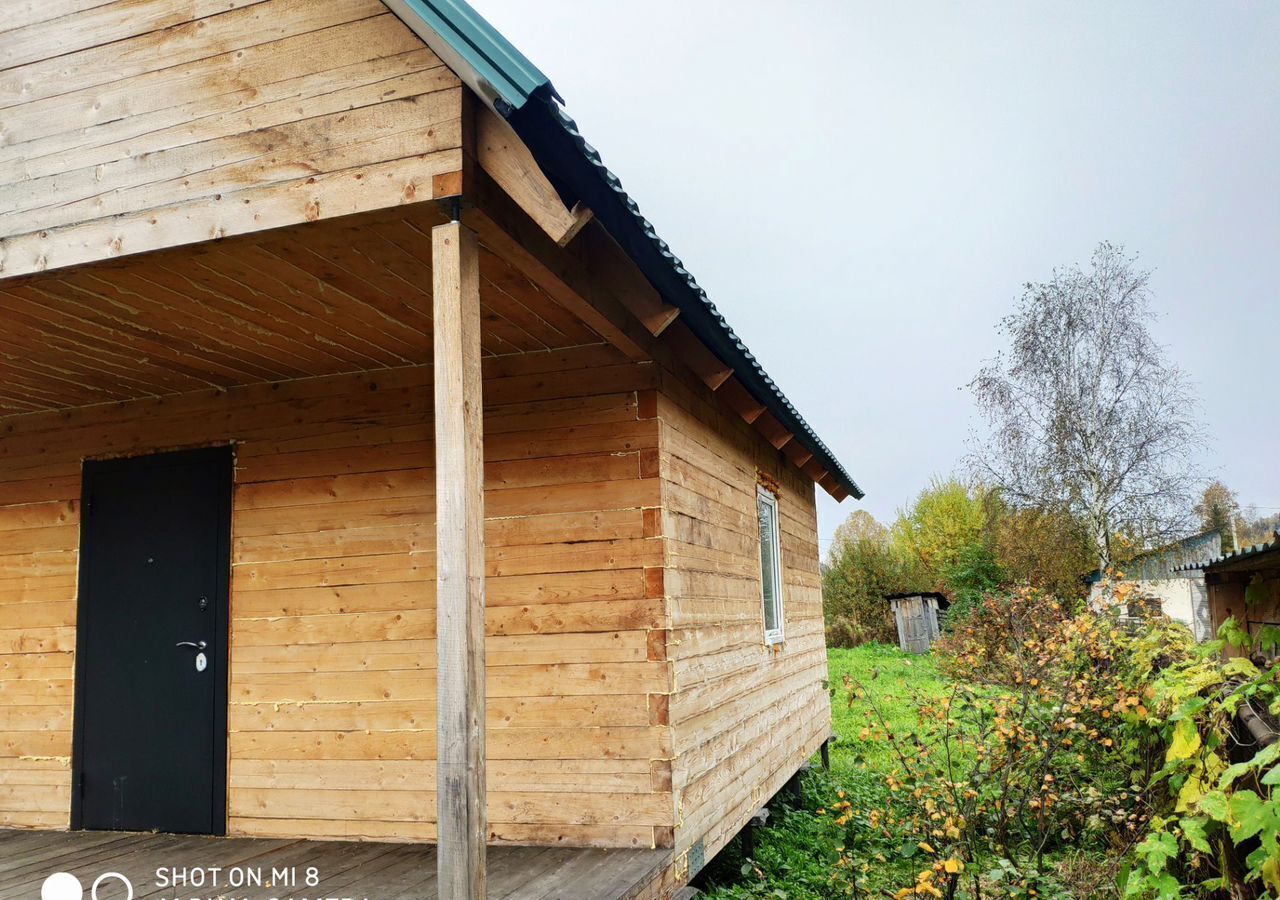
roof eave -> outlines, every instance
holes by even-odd
[[[507,119],[551,180],[567,195],[566,200],[583,202],[666,301],[681,310],[681,319],[707,347],[732,369],[753,397],[780,421],[850,495],[860,500],[864,493],[753,356],[686,269],[624,191],[619,180],[603,164],[594,148],[580,135],[574,122],[547,93],[535,93],[528,102]]]
[[[864,493],[761,366],[641,212],[559,104],[559,98],[547,77],[463,0],[383,0],[477,95],[508,121],[568,204],[582,200],[665,300],[680,310],[683,321],[708,348],[733,370],[750,394],[785,426],[846,493],[860,500]]]

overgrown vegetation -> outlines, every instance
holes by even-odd
[[[848,874],[840,870],[842,847],[839,803],[848,802],[864,815],[888,805],[893,794],[882,775],[890,770],[895,756],[887,745],[855,739],[871,706],[865,698],[848,704],[841,688],[846,678],[879,686],[880,711],[893,728],[906,732],[915,720],[914,697],[927,696],[941,699],[946,687],[931,657],[911,657],[890,646],[872,643],[853,648],[829,650],[829,667],[833,693],[833,731],[845,738],[832,746],[830,773],[815,769],[805,781],[803,809],[793,809],[783,797],[773,802],[769,827],[757,833],[755,859],[744,859],[739,841],[731,844],[702,876],[711,900],[742,900],[746,898],[785,898],[796,900],[846,896],[842,884]],[[870,876],[873,883],[886,890],[913,876],[913,860],[901,856],[901,841],[895,837],[892,825],[885,819],[886,831],[869,831],[859,846],[876,846],[884,859]]]
[[[1088,266],[1057,270],[1047,282],[1028,285],[1014,311],[998,325],[1008,347],[979,371],[970,387],[989,428],[968,459],[970,479],[934,479],[887,527],[860,511],[838,530],[822,571],[828,646],[857,648],[831,651],[833,711],[841,742],[833,751],[831,772],[810,779],[808,809],[781,812],[753,859],[725,857],[711,874],[717,898],[766,897],[1048,897],[1243,900],[1280,895],[1280,742],[1268,743],[1280,709],[1280,666],[1263,662],[1280,648],[1280,628],[1247,629],[1228,619],[1217,641],[1196,646],[1186,628],[1161,616],[1159,600],[1136,596],[1132,585],[1104,586],[1104,599],[1085,606],[1083,575],[1106,571],[1193,529],[1219,532],[1227,549],[1270,540],[1280,518],[1244,510],[1223,482],[1205,483],[1192,461],[1201,437],[1187,380],[1153,338],[1148,277],[1121,248],[1103,243]],[[872,641],[897,642],[886,594],[939,590],[952,600],[946,634],[929,658],[912,658]]]
[[[1223,662],[1224,648],[1250,654],[1280,640],[1280,633],[1251,636],[1229,623],[1220,641],[1197,647],[1184,627],[1159,616],[1124,624],[1111,610],[1080,611],[1032,588],[986,597],[930,657],[910,657],[882,644],[830,652],[834,720],[842,741],[833,748],[831,773],[814,775],[807,785],[805,810],[778,810],[776,824],[758,837],[755,859],[725,854],[710,875],[716,900],[751,897],[927,897],[1254,898],[1280,895],[1280,804],[1271,795],[1280,778],[1280,744],[1251,745],[1235,723],[1244,704],[1264,719],[1280,709],[1280,668],[1264,669],[1242,655]],[[1112,606],[1141,607],[1126,587],[1119,587]]]
[[[897,642],[896,630],[884,596],[911,590],[941,591],[951,597],[953,621],[958,621],[985,596],[1014,584],[1027,584],[1072,601],[1081,598],[1085,589],[1080,577],[1090,567],[1093,556],[1083,530],[1066,513],[1009,507],[996,492],[953,478],[933,480],[887,529],[864,511],[857,511],[838,529],[822,573],[828,646],[851,647],[868,641]]]
[[[1246,898],[1280,896],[1280,797],[1274,793],[1280,782],[1280,741],[1261,747],[1237,718],[1244,706],[1252,717],[1270,718],[1280,711],[1280,665],[1260,666],[1244,655],[1223,662],[1217,654],[1225,644],[1246,655],[1275,650],[1280,641],[1280,630],[1264,627],[1255,638],[1230,619],[1223,625],[1220,641],[1173,659],[1150,686],[1149,712],[1138,722],[1165,746],[1164,764],[1151,780],[1151,792],[1164,800],[1122,881],[1125,897],[1177,898],[1186,896]]]

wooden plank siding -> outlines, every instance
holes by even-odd
[[[676,850],[683,853],[701,839],[709,860],[784,783],[830,734],[831,720],[828,696],[814,484],[760,434],[724,405],[715,403],[707,388],[682,366],[666,366],[653,400],[661,426],[662,527],[666,540],[666,592],[670,625],[667,653],[672,662],[673,686],[669,710],[673,734],[672,776],[677,807]],[[785,642],[772,647],[765,645],[756,492],[761,475],[778,484]]]
[[[436,578],[431,229],[444,221],[436,200],[467,190],[464,223],[477,230],[483,397],[487,838],[494,843],[675,848],[675,864],[654,876],[655,896],[685,879],[688,850],[701,840],[708,860],[830,734],[813,480],[835,482],[689,328],[585,210],[562,210],[549,182],[507,195],[535,175],[529,158],[499,155],[511,137],[476,125],[461,81],[378,0],[21,0],[0,23],[0,476],[0,827],[67,828],[69,820],[82,461],[225,443],[234,444],[228,763],[229,833],[260,838],[436,840]],[[785,643],[765,646],[755,488],[761,475],[779,485]]]
[[[0,22],[0,278],[451,195],[461,188],[463,126],[461,82],[380,0],[114,0],[106,3],[56,4],[51,13],[21,12]]]
[[[66,827],[68,818],[80,459],[234,441],[236,451],[230,653],[229,825],[235,835],[434,840],[435,734],[434,484],[429,368],[405,367],[384,372],[297,380],[0,419],[0,826]],[[655,387],[654,366],[631,363],[610,347],[597,346],[557,352],[488,358],[484,366],[489,807],[491,841],[649,847],[674,825],[667,760],[672,754],[666,699],[671,672],[660,640],[665,610],[652,576],[664,563],[657,523],[659,421],[643,416],[637,397]]]

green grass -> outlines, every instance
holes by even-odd
[[[839,790],[860,809],[882,808],[889,799],[883,777],[895,767],[892,749],[882,741],[860,739],[860,732],[871,723],[872,701],[894,732],[910,732],[916,725],[915,696],[941,696],[947,688],[931,657],[906,654],[888,645],[865,645],[857,648],[829,650],[829,666],[834,731],[840,738],[831,748],[831,773],[815,770],[806,781],[803,809],[793,809],[780,800],[771,806],[770,826],[757,832],[755,860],[746,861],[736,840],[721,852],[700,878],[710,900],[744,900],[748,898],[786,898],[790,900],[815,900],[831,896],[829,881],[837,853],[831,829],[815,811],[836,801]],[[883,846],[886,862],[874,878],[888,888],[910,883],[913,871],[911,861],[901,859],[896,846]],[[865,691],[850,704],[844,681],[846,676]]]
[[[885,778],[902,769],[893,747],[881,736],[885,727],[898,736],[909,736],[919,728],[917,704],[947,695],[953,683],[940,672],[933,657],[907,654],[886,645],[866,645],[857,648],[829,650],[832,722],[838,740],[831,748],[829,773],[815,767],[804,783],[804,803],[797,810],[782,797],[772,802],[768,827],[757,831],[754,859],[745,859],[737,839],[722,851],[697,879],[709,900],[754,900],[758,898],[808,900],[844,895],[832,882],[843,841],[852,840],[848,855],[864,884],[862,896],[892,896],[899,889],[911,885],[920,866],[918,836],[903,826],[904,813],[911,815],[909,795],[891,790]],[[1111,885],[1112,862],[1094,848],[1069,851],[1055,859],[1074,884],[1087,889],[1069,896],[1114,897]],[[847,813],[850,817],[845,827],[837,827],[832,818]],[[850,806],[832,809],[841,800]]]
[[[865,762],[868,769],[884,773],[893,767],[892,751],[884,741],[864,741],[859,739],[860,732],[875,721],[873,702],[892,732],[901,734],[915,730],[917,712],[913,696],[941,697],[945,692],[947,684],[930,656],[908,654],[888,645],[871,644],[851,649],[833,649],[829,651],[829,671],[832,694],[833,729],[840,739],[831,749],[832,775],[837,779],[860,770],[859,763]],[[844,680],[846,676],[866,694],[850,703]]]

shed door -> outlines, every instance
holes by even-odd
[[[909,652],[920,653],[926,652],[930,646],[930,640],[929,629],[925,619],[924,601],[918,597],[911,597],[902,601],[902,607],[904,634],[906,648]]]
[[[84,464],[82,550],[77,632],[76,791],[72,813],[73,826],[84,828],[189,833],[224,833],[225,823],[226,671],[225,667],[231,461],[229,447]]]

